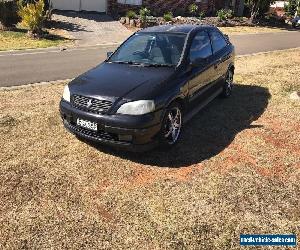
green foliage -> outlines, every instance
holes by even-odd
[[[19,7],[18,13],[21,18],[21,23],[24,27],[29,29],[32,33],[38,34],[42,31],[43,23],[46,18],[44,11],[45,3],[44,5],[44,0],[40,0],[35,3],[29,3],[25,4],[20,0],[18,3],[18,9]]]
[[[15,25],[18,21],[17,9],[17,5],[15,1],[10,1],[0,0],[0,22],[3,26],[8,27]]]
[[[146,8],[144,8],[140,9],[140,12],[139,12],[141,20],[144,22],[145,22],[147,21],[147,17],[151,15],[151,11],[150,10]]]
[[[251,19],[252,21],[258,17],[259,16],[263,16],[265,12],[266,12],[269,10],[270,4],[274,3],[276,1],[272,0],[246,0],[245,3],[248,8],[249,8],[251,15]]]
[[[187,8],[189,9],[189,13],[194,16],[197,14],[199,8],[196,4],[192,4]]]
[[[199,18],[201,20],[205,17],[205,13],[202,11],[200,11],[198,19]]]
[[[225,21],[233,17],[233,11],[231,10],[226,9],[222,9],[218,11],[217,14],[218,17],[220,21]]]
[[[164,14],[164,20],[167,22],[172,21],[173,17],[173,13],[172,12],[168,12]]]
[[[133,19],[137,17],[137,15],[133,10],[130,10],[126,13],[126,17],[130,18],[128,19]]]
[[[299,3],[297,3],[297,0],[289,0],[288,4],[285,5],[285,11],[288,16],[293,17],[297,11],[297,9],[299,5]]]

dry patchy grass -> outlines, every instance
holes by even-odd
[[[71,44],[71,39],[67,38],[65,38],[58,32],[60,31],[56,32],[49,30],[50,34],[48,38],[37,39],[33,39],[27,36],[26,34],[26,30],[20,30],[18,31],[0,31],[0,51],[11,50],[34,49],[38,48],[42,48],[53,47],[61,45],[67,45]]]
[[[239,233],[300,233],[300,148],[300,128],[300,103],[289,99],[289,93],[300,88],[300,49],[237,59],[236,91],[230,100],[217,99],[195,117],[185,129],[181,143],[168,152],[155,151],[137,155],[109,150],[101,147],[97,149],[81,142],[65,131],[59,118],[58,107],[63,84],[0,91],[0,140],[0,243],[1,249],[46,249],[223,249],[239,249]]]

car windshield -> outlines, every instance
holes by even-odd
[[[186,34],[166,33],[137,33],[126,41],[111,57],[108,62],[112,63],[129,64],[133,64],[147,66],[176,66],[178,63],[181,57],[186,37]]]

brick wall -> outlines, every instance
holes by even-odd
[[[143,6],[126,5],[118,3],[117,0],[108,0],[108,13],[114,15],[123,15],[129,10],[133,10],[138,11],[142,6],[150,9],[152,14],[158,16],[162,16],[165,12],[171,11],[175,16],[182,15],[188,15],[188,8],[192,3],[196,3],[199,7],[199,12],[202,11],[207,14],[211,14],[214,10],[214,2],[217,0],[212,0],[204,1],[204,3],[198,3],[194,0],[143,0]]]

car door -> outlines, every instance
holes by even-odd
[[[224,86],[222,85],[226,76],[229,66],[231,54],[231,50],[229,49],[229,45],[225,38],[224,37],[218,30],[214,29],[209,31],[209,34],[211,39],[213,54],[213,60],[215,72],[216,83],[215,87],[218,88]]]
[[[193,65],[190,72],[190,79],[188,84],[189,92],[189,100],[192,101],[199,97],[207,94],[211,84],[214,80],[214,69],[212,48],[210,39],[208,33],[205,31],[199,31],[195,36],[192,42],[189,53],[189,60],[192,64],[195,61],[201,61],[201,64]]]

